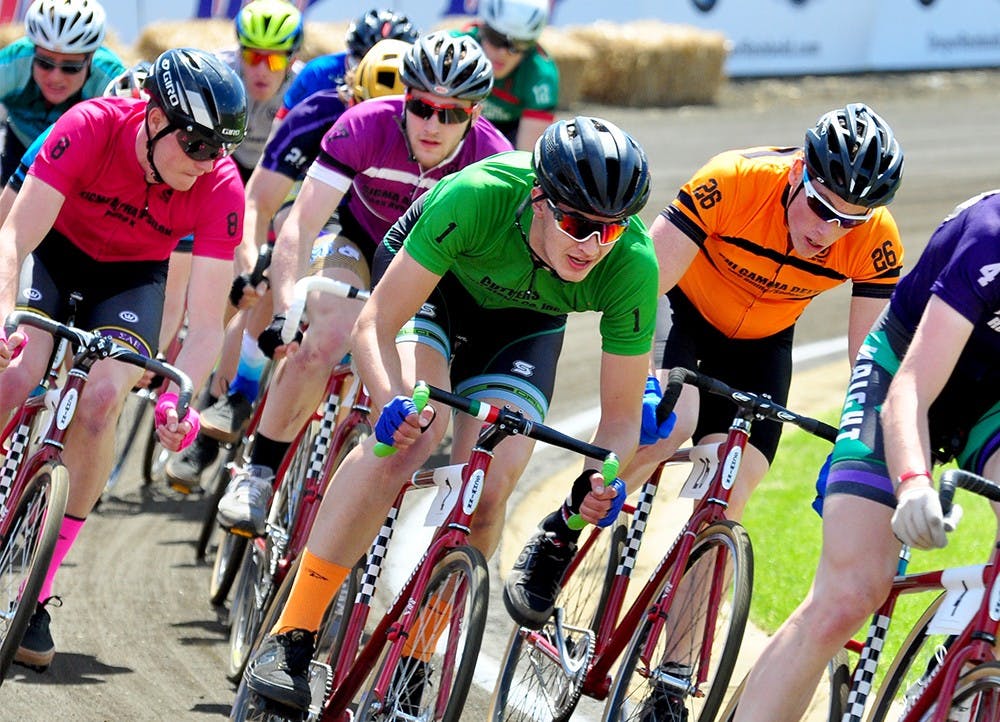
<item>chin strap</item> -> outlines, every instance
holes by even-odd
[[[148,110],[144,121],[147,136],[146,149],[146,155],[152,174],[154,183],[161,183],[165,182],[155,165],[153,158],[153,152],[155,143],[175,129],[173,125],[169,124],[153,137],[150,137],[150,129],[148,121]]]

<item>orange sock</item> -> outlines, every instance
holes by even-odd
[[[409,637],[404,641],[402,655],[406,657],[415,658],[423,662],[430,662],[439,639],[446,629],[450,620],[452,606],[451,601],[433,597],[419,610],[415,622],[411,628]]]
[[[300,628],[316,632],[322,622],[326,608],[350,572],[349,569],[322,559],[311,553],[308,549],[304,549],[299,567],[288,599],[277,622],[271,630],[272,635],[286,629]]]

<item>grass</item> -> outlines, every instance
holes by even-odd
[[[772,470],[755,493],[745,513],[744,522],[753,542],[755,573],[751,621],[765,631],[772,634],[807,594],[819,556],[821,541],[821,520],[810,506],[815,494],[814,483],[816,474],[829,450],[829,444],[793,427],[786,427]],[[957,531],[951,535],[946,549],[929,552],[914,551],[908,571],[983,564],[989,556],[996,527],[995,518],[987,502],[960,490],[955,498],[965,512]],[[891,658],[913,623],[930,601],[929,595],[903,596],[895,611],[884,660]],[[839,409],[833,409],[820,417],[835,425]],[[859,631],[858,639],[863,639],[867,629]],[[881,672],[885,670],[887,663],[880,664]]]

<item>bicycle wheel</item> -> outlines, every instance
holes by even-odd
[[[165,468],[170,456],[170,452],[160,444],[153,424],[150,423],[148,430],[144,437],[144,443],[141,462],[141,468],[143,476],[143,482],[145,486],[160,485],[165,483]]]
[[[9,520],[8,532],[0,539],[0,607],[4,610],[0,615],[0,685],[12,662],[31,617],[55,547],[66,508],[69,486],[69,476],[65,466],[60,465],[43,465],[25,487]]]
[[[510,637],[491,703],[490,719],[494,721],[551,719],[555,722],[562,722],[570,718],[581,696],[583,681],[593,654],[596,634],[627,535],[627,523],[619,516],[619,521],[609,529],[591,528],[588,540],[581,546],[576,567],[565,580],[556,601],[556,608],[561,611],[562,639],[555,623],[555,615],[537,632],[515,627]],[[564,668],[558,654],[559,647],[565,648],[568,670]]]
[[[935,598],[916,622],[894,658],[876,694],[872,713],[869,722],[883,722],[900,718],[907,704],[907,696],[912,697],[921,690],[923,677],[939,663],[948,643],[947,635],[928,635],[928,625],[945,597],[943,593]]]
[[[242,457],[240,453],[243,447],[242,443],[237,445],[226,445],[225,457],[219,463],[215,477],[215,484],[211,491],[205,494],[202,501],[205,505],[203,509],[203,515],[198,537],[196,541],[196,558],[200,561],[205,559],[208,551],[210,541],[214,535],[219,537],[219,542],[216,546],[216,555],[224,539],[219,534],[229,534],[219,527],[216,515],[219,502],[224,494],[231,477],[230,468],[235,460]],[[224,600],[235,578],[236,569],[234,569],[222,595],[220,605]],[[238,551],[242,554],[242,548]],[[212,596],[215,596],[214,590]]]
[[[990,662],[974,667],[960,677],[950,701],[947,719],[951,722],[995,722],[1000,719],[1000,662]],[[921,722],[926,722],[932,718],[935,711],[936,704],[921,718]]]
[[[603,719],[616,721],[648,719],[712,722],[724,698],[738,654],[748,615],[752,586],[752,552],[749,538],[742,526],[728,520],[711,525],[698,534],[670,608],[664,614],[646,615],[633,636],[615,679]],[[699,668],[699,657],[707,653],[707,668]],[[707,632],[710,637],[711,649],[703,649]]]
[[[120,481],[128,460],[131,451],[136,441],[142,437],[142,432],[150,405],[148,395],[143,392],[133,392],[128,395],[116,425],[115,448],[114,452],[116,461],[110,473],[106,484],[105,491],[111,491]]]
[[[426,587],[419,592],[420,604],[412,613],[416,615],[401,656],[392,671],[392,682],[383,700],[372,688],[363,694],[354,719],[360,722],[384,722],[399,719],[440,720],[447,722],[459,722],[470,686],[485,627],[488,598],[488,574],[485,559],[476,548],[465,546],[450,550],[438,561]],[[389,662],[386,656],[393,648],[389,645],[376,669],[383,670]]]

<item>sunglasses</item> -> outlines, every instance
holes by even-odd
[[[73,75],[81,73],[89,64],[89,60],[58,62],[46,57],[41,56],[37,54],[33,56],[33,63],[36,68],[43,72],[50,72],[57,69],[64,74]]]
[[[811,211],[822,220],[828,223],[837,222],[843,229],[852,229],[860,226],[867,222],[872,216],[874,210],[870,209],[864,214],[846,214],[839,211],[835,208],[822,196],[818,194],[809,178],[805,166],[803,169],[802,182],[806,197],[807,204]]]
[[[440,124],[459,124],[469,121],[472,116],[473,108],[467,108],[454,105],[441,105],[422,99],[413,98],[408,96],[405,102],[405,109],[422,120],[428,120],[436,114]]]
[[[219,144],[207,138],[198,132],[179,128],[176,132],[177,140],[183,152],[194,161],[216,160],[229,154],[233,149],[233,144]]]
[[[245,66],[255,66],[261,63],[266,63],[269,70],[273,72],[287,70],[290,60],[289,54],[278,52],[265,52],[246,48],[241,49],[242,57],[242,61]]]
[[[481,37],[484,41],[497,48],[505,50],[512,54],[523,54],[529,50],[534,45],[534,41],[517,40],[510,37],[495,30],[486,24],[480,26]]]
[[[621,237],[629,226],[629,218],[621,221],[598,221],[584,217],[556,207],[550,199],[546,199],[557,227],[563,233],[579,243],[583,243],[589,240],[591,236],[597,234],[598,244],[604,246],[613,244]]]

